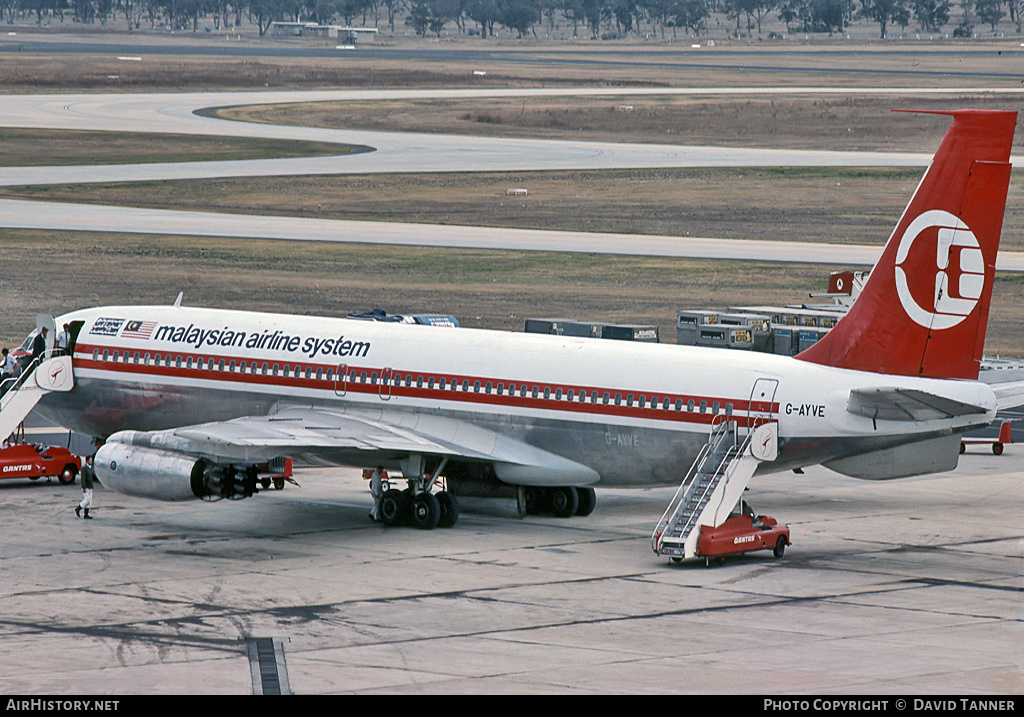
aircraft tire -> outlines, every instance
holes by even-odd
[[[563,486],[551,489],[549,496],[551,511],[557,517],[567,518],[572,516],[577,512],[579,504],[579,498],[578,491],[573,486]]]
[[[1003,452],[1003,443],[995,442],[992,449],[995,455],[1001,455]]]
[[[441,491],[435,494],[440,507],[440,516],[438,526],[444,528],[449,528],[454,526],[458,519],[459,513],[458,503],[454,495],[447,491]]]
[[[596,506],[596,492],[593,488],[587,487],[577,488],[578,500],[578,506],[575,515],[582,517],[589,516],[594,510]]]
[[[546,490],[540,487],[526,486],[524,490],[526,513],[535,515],[544,512],[548,505],[548,495]]]
[[[396,526],[402,523],[407,512],[406,507],[406,496],[402,491],[395,489],[388,489],[381,498],[380,511],[380,516],[381,520],[385,525],[392,526]]]
[[[409,512],[412,525],[423,530],[429,530],[438,526],[441,515],[441,508],[438,500],[432,493],[422,492],[413,497]]]

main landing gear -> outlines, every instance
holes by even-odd
[[[433,489],[441,482],[425,471],[425,461],[421,456],[413,455],[401,462],[402,473],[409,486],[404,490],[390,487],[390,482],[386,482],[384,493],[380,500],[379,512],[380,520],[387,526],[410,525],[425,530],[429,530],[438,527],[448,528],[454,526],[459,516],[458,504],[454,496],[443,488],[435,493]],[[439,476],[447,463],[445,458],[433,473]]]
[[[445,489],[435,493],[418,486],[411,486],[404,490],[393,488],[387,489],[381,499],[380,512],[381,521],[387,526],[409,525],[426,530],[438,527],[448,528],[454,526],[457,521],[459,513],[458,505],[454,496]]]
[[[585,487],[562,486],[553,488],[531,487],[525,487],[526,510],[530,514],[537,514],[550,513],[557,517],[588,516],[592,513],[596,506],[596,493],[593,488]]]

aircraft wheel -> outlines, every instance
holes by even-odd
[[[959,453],[963,455],[966,451],[966,445],[962,440],[960,443]]]
[[[392,526],[398,525],[403,521],[406,510],[406,500],[403,492],[396,489],[388,489],[381,498],[380,511],[380,519],[385,525]]]
[[[454,495],[447,491],[441,491],[435,495],[440,507],[440,516],[438,524],[439,527],[448,528],[453,527],[457,521],[459,514],[459,510],[457,501]]]
[[[438,499],[431,493],[423,492],[414,496],[411,503],[410,518],[413,525],[418,528],[426,530],[432,529],[438,526],[441,515],[441,508]]]
[[[992,450],[995,455],[1001,455],[1003,452],[1003,444],[998,442],[993,444]]]
[[[544,488],[528,486],[524,488],[524,495],[526,510],[527,514],[538,514],[544,511],[547,504],[547,492]]]
[[[773,551],[773,555],[777,558],[781,558],[784,554],[786,549],[787,543],[785,536],[780,536],[777,541],[777,542]]]
[[[574,487],[568,486],[551,489],[550,497],[551,510],[556,517],[570,517],[576,513],[579,505],[579,499],[578,492]]]
[[[582,517],[589,516],[594,510],[596,506],[596,492],[593,488],[587,487],[582,488],[577,488],[578,500],[578,506],[575,515]]]

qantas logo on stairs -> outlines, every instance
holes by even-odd
[[[908,316],[916,323],[926,328],[937,330],[949,329],[960,323],[973,312],[981,297],[985,279],[985,261],[976,236],[959,218],[943,210],[930,210],[923,213],[911,222],[900,241],[896,258],[895,276],[898,296]],[[934,270],[934,283],[930,286],[922,282],[914,286],[909,285],[907,276],[927,276]]]

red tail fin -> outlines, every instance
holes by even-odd
[[[822,340],[796,357],[809,362],[878,373],[943,378],[977,378],[984,344],[993,279],[1010,172],[1009,159],[1017,113],[971,110],[948,112],[953,122],[861,293],[847,314]]]

